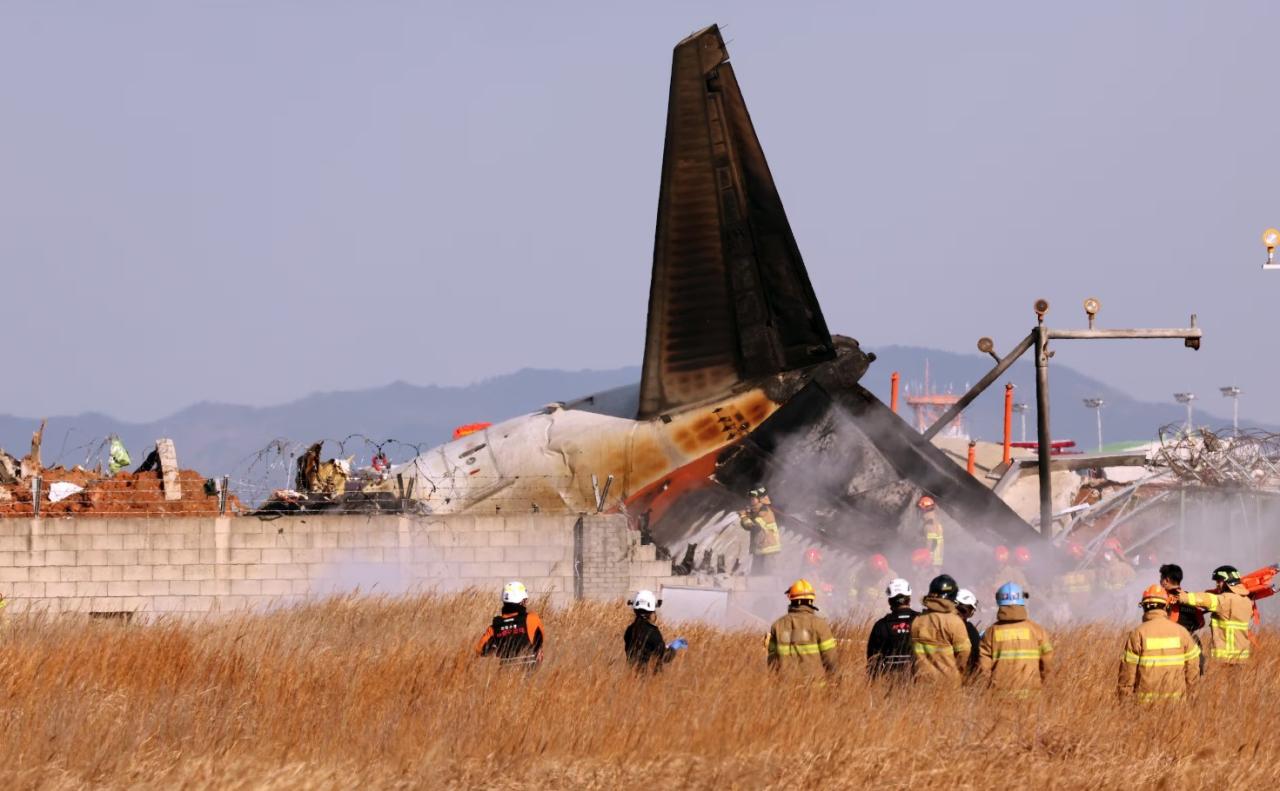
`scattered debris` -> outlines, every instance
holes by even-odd
[[[84,491],[84,487],[68,481],[58,481],[53,483],[49,486],[48,499],[51,504],[59,502],[73,495]]]

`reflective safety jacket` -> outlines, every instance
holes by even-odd
[[[1102,588],[1107,591],[1119,591],[1124,589],[1132,582],[1136,575],[1133,566],[1117,557],[1102,567],[1099,581]]]
[[[928,511],[923,516],[925,544],[931,550],[931,564],[935,567],[940,567],[943,563],[944,532],[942,522],[936,511]]]
[[[911,626],[918,613],[909,607],[903,607],[892,611],[876,621],[871,630],[867,646],[867,666],[869,674],[874,678],[886,673],[892,673],[896,676],[906,675],[911,669],[913,660],[911,633]]]
[[[1090,570],[1080,570],[1063,574],[1060,578],[1060,583],[1063,593],[1074,596],[1088,595],[1092,593],[1094,580],[1094,572]]]
[[[540,663],[542,657],[543,635],[542,623],[538,615],[518,605],[506,605],[501,613],[495,615],[490,625],[476,647],[476,653],[481,656],[495,655],[506,664]]]
[[[1232,664],[1247,663],[1250,659],[1249,629],[1253,606],[1244,586],[1237,585],[1222,593],[1180,593],[1178,603],[1197,607],[1211,613],[1208,647],[1210,661]]]
[[[831,675],[836,669],[836,639],[826,620],[818,614],[816,607],[808,604],[796,604],[791,606],[787,613],[773,623],[770,630],[767,646],[769,668],[788,675],[817,676],[821,670]]]
[[[887,595],[886,590],[889,583],[898,576],[891,568],[882,573],[876,573],[873,569],[861,574],[855,573],[850,579],[848,597],[850,604],[856,606],[873,607],[877,609],[885,603]]]
[[[936,682],[955,687],[960,687],[966,672],[970,653],[972,649],[963,619],[957,614],[955,602],[938,596],[928,595],[922,599],[926,610],[913,621],[911,632],[915,677],[928,682]]]
[[[997,622],[986,630],[979,647],[979,676],[983,684],[995,690],[1023,695],[1039,691],[1050,670],[1050,662],[1053,650],[1046,631],[1037,623],[1028,619],[1025,605],[1006,605],[998,608]]]
[[[741,518],[740,523],[742,528],[749,531],[751,535],[751,552],[755,555],[762,555],[775,554],[781,550],[781,541],[779,529],[772,509],[768,507],[763,507],[753,513],[749,512]]]
[[[1169,619],[1166,612],[1156,609],[1145,613],[1143,623],[1128,635],[1119,669],[1118,693],[1123,699],[1134,695],[1139,703],[1180,700],[1193,688],[1199,677],[1199,662],[1200,652],[1189,632]]]

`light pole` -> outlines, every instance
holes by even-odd
[[[1176,401],[1185,405],[1187,410],[1186,433],[1189,437],[1193,429],[1193,403],[1196,398],[1195,393],[1185,392],[1180,393],[1175,393],[1174,397]]]
[[[1242,391],[1239,387],[1234,385],[1219,388],[1224,397],[1232,398],[1233,404],[1233,436],[1239,437],[1238,418],[1238,399]]]
[[[1280,264],[1276,264],[1274,258],[1275,249],[1280,243],[1280,230],[1273,228],[1268,228],[1263,233],[1262,240],[1267,250],[1267,261],[1261,266],[1265,270],[1269,270],[1280,269]]]
[[[1086,407],[1095,410],[1097,422],[1098,448],[1100,454],[1103,450],[1103,438],[1101,412],[1101,408],[1105,405],[1105,401],[1100,398],[1085,398],[1083,401]]]
[[[1020,403],[1015,403],[1012,408],[1014,412],[1019,414],[1020,418],[1020,431],[1021,437],[1020,442],[1026,443],[1026,414],[1029,407],[1027,403],[1022,402]]]

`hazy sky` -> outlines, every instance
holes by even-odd
[[[671,3],[127,2],[6,1],[0,4],[0,302],[7,351],[0,412],[35,415],[95,409],[129,419],[156,417],[198,400],[269,404],[317,390],[358,388],[390,382],[462,383],[528,366],[578,368],[637,364],[641,355],[672,45],[699,26],[719,22],[830,327],[873,347],[894,342],[966,351],[985,333],[1006,350],[1032,325],[1031,301],[1044,295],[1057,325],[1082,324],[1081,299],[1099,296],[1102,325],[1182,326],[1196,310],[1207,337],[1198,354],[1174,342],[1064,344],[1054,359],[1153,400],[1189,388],[1222,414],[1218,385],[1240,384],[1243,413],[1280,421],[1280,369],[1273,357],[1280,273],[1262,272],[1261,230],[1280,221],[1276,189],[1280,5],[1273,2],[871,3]]]

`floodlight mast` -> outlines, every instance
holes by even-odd
[[[1177,402],[1186,405],[1187,415],[1185,433],[1189,437],[1193,430],[1193,403],[1196,398],[1196,394],[1189,392],[1174,393],[1174,397]]]
[[[1237,385],[1219,387],[1222,396],[1231,398],[1233,403],[1233,436],[1239,437],[1238,410],[1239,397],[1242,391]]]
[[[1097,449],[1099,453],[1103,453],[1103,434],[1102,427],[1101,408],[1105,405],[1105,401],[1100,398],[1083,398],[1085,407],[1095,410],[1097,422],[1097,434],[1098,436]]]
[[[1267,228],[1262,235],[1262,241],[1267,250],[1267,261],[1261,266],[1265,270],[1269,270],[1280,269],[1280,264],[1275,263],[1274,256],[1275,249],[1280,243],[1280,231],[1275,228]]]
[[[1038,323],[1022,341],[977,383],[923,432],[924,439],[930,439],[952,421],[979,395],[1024,353],[1035,347],[1037,426],[1037,452],[1040,508],[1039,529],[1043,540],[1051,541],[1053,537],[1053,522],[1051,464],[1052,446],[1049,419],[1048,363],[1053,354],[1048,348],[1050,340],[1155,339],[1182,339],[1187,347],[1198,351],[1203,333],[1197,326],[1196,315],[1192,313],[1189,326],[1184,328],[1132,329],[1096,329],[1093,323],[1102,305],[1096,298],[1088,298],[1084,305],[1090,328],[1075,330],[1052,330],[1044,324],[1044,317],[1049,308],[1048,300],[1038,299],[1033,307]],[[993,346],[984,337],[981,350],[996,357]],[[1276,239],[1280,243],[1280,231]]]

